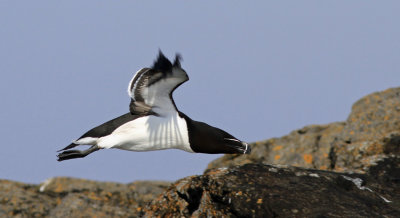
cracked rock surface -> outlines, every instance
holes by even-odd
[[[177,217],[281,217],[395,217],[400,213],[399,203],[400,199],[400,183],[391,181],[385,184],[376,181],[373,175],[365,174],[349,174],[284,166],[278,166],[258,164],[247,164],[229,168],[220,168],[209,170],[200,176],[187,177],[176,182],[144,209],[141,215],[148,217],[162,217],[166,216]],[[400,159],[379,163],[376,170],[389,167],[394,164],[400,164]],[[393,179],[399,179],[400,174],[393,173]],[[387,184],[391,184],[389,189]]]

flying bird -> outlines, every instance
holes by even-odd
[[[101,149],[115,148],[132,151],[146,151],[168,149],[180,149],[188,152],[216,154],[219,153],[232,153],[247,154],[252,150],[248,144],[236,138],[230,134],[218,128],[209,125],[203,122],[194,121],[182,112],[178,110],[172,96],[174,90],[182,84],[189,80],[189,78],[185,70],[181,68],[181,56],[177,54],[172,64],[159,50],[159,54],[152,67],[139,69],[130,81],[128,88],[128,93],[131,99],[129,107],[129,112],[96,127],[90,130],[64,148],[58,151],[58,161],[84,157],[91,153]],[[92,145],[87,150],[72,150],[76,147],[81,145]]]

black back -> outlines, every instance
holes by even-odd
[[[100,125],[90,130],[80,137],[79,139],[87,137],[101,137],[106,136],[110,134],[116,129],[122,125],[128,122],[136,119],[142,116],[140,115],[132,115],[131,113],[127,113],[125,114]]]

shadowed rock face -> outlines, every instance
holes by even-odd
[[[68,178],[52,178],[39,185],[26,184],[4,180],[0,180],[0,217],[181,217],[348,217],[397,217],[400,213],[400,87],[368,95],[355,103],[347,120],[326,125],[310,125],[282,137],[254,143],[251,155],[226,155],[210,163],[203,175],[183,178],[172,184],[167,182],[137,182],[126,184],[99,182]]]
[[[240,165],[248,163],[283,164],[323,170],[331,170],[339,172],[351,172],[364,173],[378,161],[391,155],[400,155],[400,88],[394,88],[379,92],[374,93],[362,98],[353,105],[351,113],[345,122],[337,122],[326,125],[311,125],[292,132],[288,135],[278,138],[274,138],[261,142],[257,142],[252,145],[252,153],[249,155],[226,155],[210,163],[207,169],[222,167]]]
[[[391,185],[390,189],[382,190],[389,183],[378,183],[370,175],[337,173],[333,172],[298,168],[257,164],[248,164],[229,168],[222,168],[209,170],[204,175],[184,178],[175,183],[145,208],[142,214],[148,217],[163,217],[168,215],[174,217],[196,217],[200,216],[209,217],[336,217],[396,217],[400,212],[400,187],[399,182]],[[391,160],[391,164],[400,164],[400,159]],[[389,167],[385,162],[380,167]]]

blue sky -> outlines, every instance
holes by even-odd
[[[129,182],[137,180],[174,180],[190,175],[201,174],[209,162],[221,155],[193,154],[175,150],[146,152],[131,152],[119,150],[104,150],[96,152],[85,158],[61,162],[56,162],[56,152],[91,128],[128,111],[129,99],[126,90],[130,79],[137,70],[151,65],[160,48],[167,57],[173,58],[176,52],[182,53],[182,65],[191,79],[175,91],[174,96],[178,108],[192,118],[222,128],[242,140],[251,142],[284,135],[295,129],[311,124],[323,124],[346,119],[354,102],[366,94],[398,86],[400,82],[400,3],[396,1],[337,1],[333,3],[318,1],[284,2],[212,1],[197,3],[182,1],[157,2],[107,1],[0,1],[0,59],[1,127],[0,178],[33,183],[38,183],[53,176],[68,176],[105,181]]]

